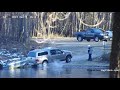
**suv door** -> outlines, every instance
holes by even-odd
[[[58,49],[56,49],[56,51],[57,57],[55,57],[59,60],[64,60],[65,58],[65,54],[63,53],[64,52]]]
[[[94,30],[90,29],[86,31],[86,36],[87,38],[91,38],[94,37]]]
[[[62,60],[64,58],[63,53],[61,50],[57,49],[52,49],[54,50],[50,50],[50,55],[51,53],[50,58],[50,60],[53,61],[58,60]]]
[[[57,59],[56,50],[52,49],[54,50],[50,50],[49,60],[52,61],[56,60]]]

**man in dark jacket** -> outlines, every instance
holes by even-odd
[[[88,52],[89,56],[88,61],[92,61],[92,51],[93,51],[91,46],[89,44],[88,47]]]

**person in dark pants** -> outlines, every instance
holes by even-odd
[[[92,48],[89,44],[88,47],[88,52],[89,56],[88,61],[92,61]]]
[[[107,40],[108,39],[103,39],[103,44],[104,50],[106,45]]]
[[[0,70],[3,69],[3,63],[1,59],[0,62]]]

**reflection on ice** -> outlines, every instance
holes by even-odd
[[[52,67],[58,68],[62,68],[63,66],[63,64],[59,61],[55,61],[50,64]]]
[[[26,68],[18,69],[8,69],[10,70],[5,69],[0,71],[0,78],[4,78],[2,77],[9,78],[109,78],[109,72],[104,72],[91,69],[87,69],[70,67],[61,67],[63,66],[62,63],[60,67],[59,64],[57,68],[57,63],[51,63],[53,64],[48,66],[50,67],[46,68],[42,68],[42,67],[40,64],[39,66],[35,68],[35,67]]]

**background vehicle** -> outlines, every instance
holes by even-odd
[[[66,63],[70,62],[72,57],[72,53],[69,51],[63,50],[59,50],[61,49],[51,47],[47,47],[47,48],[40,49],[36,49],[29,52],[28,54],[28,58],[30,62],[34,63],[34,65],[42,64],[43,65],[47,65],[47,63],[52,62],[58,60],[62,60],[66,61]]]
[[[109,30],[105,31],[105,38],[109,40],[112,40],[113,36],[113,31]]]
[[[90,28],[88,29],[87,29],[83,31],[79,32],[75,32],[74,35],[75,36],[77,37],[77,40],[81,42],[82,41],[85,39],[88,41],[91,41],[89,40],[94,39],[94,41],[98,42],[100,40],[104,39],[104,32],[100,29],[94,28]]]

